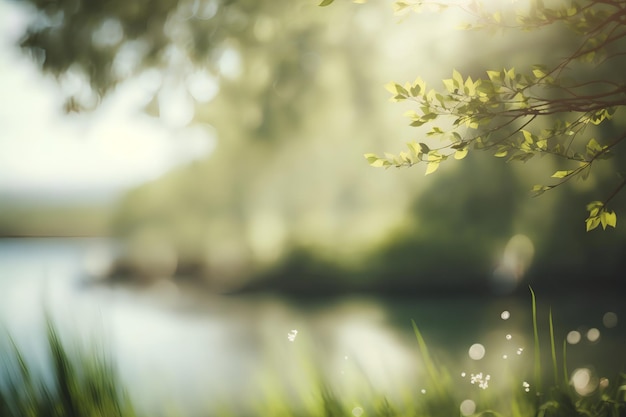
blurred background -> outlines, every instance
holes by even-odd
[[[587,234],[584,229],[585,203],[601,197],[603,182],[622,161],[619,155],[585,182],[571,183],[532,200],[527,190],[549,177],[559,165],[548,158],[517,165],[474,152],[461,162],[444,164],[437,173],[424,177],[424,168],[378,170],[368,166],[363,153],[400,150],[407,141],[424,141],[424,131],[410,127],[402,115],[410,106],[389,102],[384,83],[411,81],[418,75],[435,87],[455,69],[477,78],[487,69],[555,62],[572,40],[556,29],[526,34],[455,31],[457,25],[472,18],[458,10],[394,17],[391,2],[339,3],[320,9],[314,1],[180,0],[91,2],[79,0],[61,2],[0,0],[0,319],[19,339],[33,341],[47,308],[63,328],[101,336],[110,346],[135,399],[158,416],[164,398],[189,412],[231,403],[244,386],[247,393],[243,408],[262,398],[269,380],[307,390],[301,369],[317,367],[340,387],[350,387],[354,379],[367,379],[375,389],[397,392],[400,385],[421,394],[422,366],[416,358],[410,319],[415,319],[433,349],[459,368],[458,383],[470,386],[460,375],[489,368],[495,376],[504,359],[523,372],[520,349],[531,348],[529,284],[538,294],[543,315],[551,305],[560,338],[572,335],[571,365],[604,373],[613,372],[626,339],[620,319],[624,317],[625,228]],[[467,350],[477,342],[488,349],[477,359]],[[521,0],[507,6],[526,8]]]

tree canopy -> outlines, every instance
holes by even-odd
[[[434,146],[425,140],[408,142],[408,149],[397,154],[366,154],[367,161],[374,167],[409,167],[419,163],[426,164],[426,175],[436,172],[441,163],[451,158],[459,160],[476,150],[485,151],[508,161],[526,162],[537,156],[548,156],[560,160],[560,166],[551,176],[549,185],[535,185],[531,192],[536,196],[577,178],[586,180],[601,162],[612,159],[613,176],[601,176],[601,181],[613,184],[606,194],[587,204],[586,230],[616,225],[617,217],[609,205],[626,184],[626,175],[622,170],[618,156],[626,136],[626,125],[622,122],[626,105],[626,85],[623,71],[626,55],[626,1],[620,0],[553,1],[533,0],[526,11],[490,10],[475,0],[452,4],[434,1],[395,1],[395,13],[420,12],[428,7],[440,10],[453,7],[462,9],[476,20],[463,26],[465,30],[516,31],[524,32],[553,29],[545,36],[559,36],[568,40],[568,48],[563,56],[552,57],[547,63],[540,57],[529,65],[488,70],[480,77],[465,76],[455,69],[449,78],[443,79],[443,88],[429,88],[420,77],[405,83],[391,82],[386,87],[392,94],[391,101],[413,103],[413,108],[405,113],[413,127],[427,128],[422,137],[440,138],[441,142]],[[328,6],[333,0],[325,0],[319,6]],[[513,49],[511,55],[520,52]]]

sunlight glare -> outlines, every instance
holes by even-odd
[[[193,119],[194,113],[194,102],[186,90],[177,85],[167,84],[158,93],[159,110],[161,121],[167,126],[173,128],[181,128],[187,125]]]
[[[242,70],[242,66],[241,57],[238,51],[233,48],[226,48],[222,53],[218,61],[218,67],[221,74],[227,78],[232,79],[236,79],[240,75]]]
[[[197,102],[204,103],[208,102],[216,96],[219,91],[219,84],[216,78],[211,76],[207,71],[199,70],[187,76],[187,87],[190,93]]]

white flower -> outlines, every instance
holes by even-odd
[[[295,341],[298,331],[294,329],[288,333],[288,340],[291,342]]]
[[[478,384],[479,388],[483,389],[487,389],[490,378],[491,378],[489,374],[486,374],[484,377],[482,372],[481,372],[477,374],[471,374],[470,383],[473,384]]]

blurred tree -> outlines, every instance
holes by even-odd
[[[62,78],[70,74],[78,74],[87,80],[92,89],[91,93],[98,99],[110,92],[116,85],[149,69],[164,70],[183,79],[194,72],[194,64],[199,64],[211,74],[231,76],[236,69],[234,64],[239,45],[250,46],[260,43],[272,34],[272,17],[278,10],[277,5],[271,2],[211,0],[207,1],[188,0],[126,1],[119,0],[96,2],[85,0],[51,1],[41,0],[27,0],[22,3],[32,4],[36,18],[32,18],[20,45],[37,59],[43,70]],[[87,101],[84,92],[81,96],[68,97],[79,108],[95,104]]]
[[[443,145],[433,147],[423,142],[408,142],[408,150],[397,155],[387,154],[383,157],[370,153],[364,155],[371,165],[377,167],[399,167],[425,163],[427,175],[436,171],[441,163],[449,158],[462,159],[472,150],[481,150],[493,153],[495,157],[525,162],[538,155],[560,159],[563,163],[551,176],[554,180],[552,185],[535,185],[532,190],[536,196],[576,178],[586,179],[599,162],[611,158],[621,150],[619,146],[626,138],[626,128],[623,119],[626,108],[626,88],[624,68],[626,55],[626,2],[619,0],[553,1],[547,7],[542,0],[532,0],[526,12],[499,11],[492,12],[475,0],[451,5],[443,2],[406,0],[395,2],[396,12],[420,11],[429,6],[442,10],[449,7],[458,7],[474,16],[477,23],[465,25],[465,29],[488,29],[494,31],[509,29],[528,31],[550,27],[554,29],[548,36],[560,36],[572,45],[562,58],[556,56],[537,64],[486,71],[487,78],[466,77],[454,69],[451,78],[443,80],[444,90],[429,89],[419,76],[413,83],[391,83],[386,86],[392,94],[392,101],[412,101],[417,108],[406,113],[413,127],[431,127],[425,136],[442,138]],[[615,175],[601,180],[615,183],[602,200],[587,204],[586,230],[616,225],[616,213],[607,207],[626,184],[626,176],[619,163],[613,163]],[[326,0],[319,5],[328,6],[332,1]]]
[[[392,275],[398,286],[446,275],[461,280],[471,274],[481,280],[510,234],[544,229],[536,225],[560,215],[547,209],[538,223],[533,215],[520,216],[512,209],[520,178],[485,163],[485,158],[464,164],[463,175],[474,179],[465,185],[445,176],[428,191],[429,183],[405,170],[381,177],[359,161],[362,151],[389,145],[402,130],[377,92],[389,69],[399,67],[390,58],[392,41],[382,35],[399,26],[382,18],[381,7],[371,2],[361,7],[338,5],[336,13],[325,13],[308,0],[227,1],[223,0],[160,0],[148,3],[113,1],[96,4],[81,0],[57,2],[26,0],[22,4],[32,4],[35,15],[21,44],[47,72],[57,75],[61,83],[78,78],[81,88],[68,89],[68,110],[91,109],[123,83],[139,81],[152,94],[145,110],[178,126],[180,137],[192,135],[195,130],[214,132],[218,143],[210,156],[181,167],[128,193],[121,201],[114,223],[115,235],[122,237],[128,248],[118,270],[148,278],[193,275],[202,275],[219,290],[237,288],[254,274],[287,275],[292,279],[327,276],[332,285],[345,285],[346,271],[368,272],[377,285],[388,286]],[[430,33],[437,23],[424,19],[419,35],[401,38],[433,62]],[[474,193],[481,182],[478,172],[489,177],[489,185]],[[407,235],[389,234],[397,229],[407,230]],[[420,255],[420,265],[415,265],[415,253]]]
[[[360,153],[383,142],[394,128],[380,99],[378,77],[382,68],[371,64],[379,55],[376,6],[345,10],[330,17],[308,1],[158,1],[138,7],[120,1],[96,5],[86,2],[35,3],[38,18],[33,19],[22,44],[47,71],[57,75],[61,83],[76,75],[86,82],[69,99],[68,110],[90,108],[124,82],[154,83],[152,98],[147,101],[146,111],[166,122],[172,118],[181,137],[208,130],[218,139],[213,153],[134,190],[123,198],[114,221],[114,233],[128,245],[119,269],[147,278],[201,274],[219,289],[236,287],[254,271],[267,269],[298,249],[351,263],[353,254],[372,244],[391,227],[403,221],[412,196],[395,193],[392,180],[369,174],[368,166],[359,164]],[[410,184],[417,194],[424,188],[417,177],[401,174],[394,181]],[[172,103],[189,117],[168,116]],[[356,134],[362,139],[356,144],[351,138]],[[340,25],[347,17],[351,25]],[[352,156],[354,163],[345,163]]]

